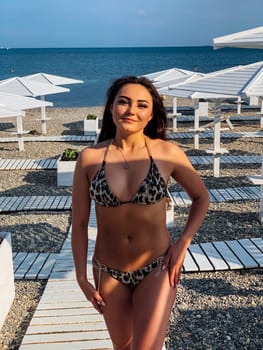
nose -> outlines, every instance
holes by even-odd
[[[135,115],[136,107],[135,103],[130,103],[128,109],[129,114],[134,115]]]

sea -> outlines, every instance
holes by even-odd
[[[124,48],[11,48],[0,48],[0,80],[18,76],[23,76],[40,72],[68,77],[83,80],[83,84],[76,84],[68,86],[71,92],[45,96],[46,100],[53,102],[54,107],[85,107],[103,105],[107,89],[113,80],[123,75],[142,75],[172,68],[178,68],[206,73],[243,64],[248,64],[263,60],[263,50],[227,48],[216,50],[211,46],[199,46],[197,47],[146,47]]]

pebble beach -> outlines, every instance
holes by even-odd
[[[177,297],[170,320],[166,343],[167,349],[175,350],[238,350],[242,349],[255,350],[263,349],[263,269],[257,269],[214,272],[190,273],[182,274],[181,283],[178,288]],[[58,253],[66,237],[71,220],[71,211],[43,211],[39,212],[18,212],[0,215],[1,230],[12,232],[12,247],[14,252],[47,252]],[[258,220],[259,200],[254,201],[224,202],[210,205],[208,214],[203,224],[194,238],[194,243],[258,237],[262,237],[263,229]],[[45,287],[46,281],[15,280],[16,297],[0,333],[0,350],[14,350],[18,349]],[[0,170],[1,196],[44,195],[69,195],[72,187],[57,187],[56,170]],[[221,165],[220,177],[214,178],[212,165],[195,166],[209,189],[242,186],[251,186],[248,175],[260,174],[260,164],[236,164]],[[51,119],[47,123],[47,135],[83,135],[83,119],[89,112],[102,116],[102,107],[84,107],[82,108],[47,108],[47,117]],[[58,158],[66,147],[81,149],[89,145],[84,142],[25,142],[25,151],[19,152],[17,142],[0,143],[1,158],[32,159]],[[243,138],[221,139],[222,146],[235,155],[261,155],[263,146],[262,138]],[[199,150],[194,150],[193,139],[175,140],[188,155],[206,155],[205,149],[213,148],[213,138],[200,140]],[[40,110],[31,110],[26,113],[23,123],[24,129],[34,134],[42,132],[39,120]],[[175,226],[169,229],[173,240],[177,238],[181,231],[187,217],[188,207],[175,208]],[[231,132],[247,131],[254,132],[260,130],[259,121],[249,120],[233,122],[234,128]],[[10,136],[10,132],[16,131],[15,119],[1,119],[0,137]],[[178,131],[187,131],[194,123],[178,123]],[[179,100],[178,106],[192,103],[191,101]],[[171,189],[175,190],[179,189],[177,184],[171,182]],[[255,115],[255,111],[247,111],[242,115]]]

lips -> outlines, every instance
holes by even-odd
[[[137,121],[131,118],[125,117],[126,118],[121,118],[120,120],[125,122],[132,123],[136,122]]]

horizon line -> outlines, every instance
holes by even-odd
[[[178,46],[174,46],[170,45],[166,46],[161,46],[155,45],[157,46],[92,46],[88,47],[82,46],[62,46],[42,47],[7,47],[1,46],[0,49],[1,50],[24,49],[122,49],[151,48],[183,48],[190,47],[188,48],[195,47],[213,47],[213,45],[193,45],[181,46],[183,45]]]

